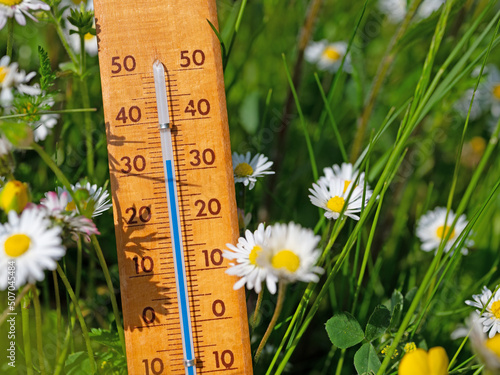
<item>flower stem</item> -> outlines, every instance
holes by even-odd
[[[258,292],[258,296],[256,305],[253,316],[251,324],[252,329],[256,329],[255,328],[260,319],[260,310],[262,303],[264,291],[262,289],[259,294]]]
[[[63,347],[61,354],[58,358],[54,372],[54,375],[58,375],[62,372],[69,347],[69,342],[71,337],[72,327],[68,326],[64,340]]]
[[[29,313],[30,297],[27,293],[23,298],[21,305],[22,309],[22,328],[24,348],[25,353],[26,371],[27,375],[34,375],[33,368],[32,356],[31,351],[30,328],[30,318]],[[31,285],[27,285],[25,289],[29,290],[31,289]]]
[[[395,59],[396,52],[395,47],[399,41],[403,36],[408,28],[412,19],[422,0],[413,0],[403,21],[399,28],[390,41],[384,56],[379,64],[376,75],[361,116],[359,120],[351,151],[350,159],[353,164],[356,161],[360,153],[367,126],[379,92],[382,87],[386,77],[392,64]]]
[[[16,298],[14,305],[14,308],[17,307],[22,299],[26,294],[29,290],[29,288],[24,288],[21,292]],[[0,326],[2,325],[5,320],[8,316],[9,313],[12,312],[10,307],[8,306],[0,316]]]
[[[93,351],[91,345],[90,338],[88,334],[88,329],[85,322],[83,315],[79,306],[78,301],[70,284],[64,272],[58,263],[57,271],[61,279],[64,284],[68,294],[72,302],[79,320],[83,336],[85,341],[91,368],[92,373],[95,373],[96,369],[96,365],[94,356]]]
[[[53,280],[54,286],[54,290],[56,306],[56,317],[57,321],[56,330],[56,358],[59,358],[60,352],[61,325],[62,321],[61,310],[61,303],[59,287],[56,271],[52,271]]]
[[[8,28],[7,47],[6,55],[10,57],[12,60],[12,55],[14,30],[14,18],[12,17],[13,18],[9,18],[7,22]]]
[[[50,17],[56,28],[56,31],[63,46],[74,65],[76,66],[78,65],[78,61],[74,53],[71,49],[66,39],[66,36],[62,28],[60,23],[56,18],[53,12],[53,11],[48,12],[48,13]]]
[[[77,211],[81,213],[81,203],[79,198],[75,194],[73,190],[69,181],[63,173],[52,159],[45,151],[42,147],[35,142],[30,145],[39,155],[42,159],[53,172],[69,193],[78,209]]]
[[[36,286],[32,286],[33,295],[33,299],[35,315],[35,324],[37,343],[37,348],[39,361],[40,373],[42,375],[46,375],[45,366],[45,360],[43,348],[43,341],[42,322],[41,309],[39,297],[38,292]]]
[[[85,112],[95,112],[98,110],[95,108],[76,108],[72,109],[51,110],[43,111],[38,111],[37,113],[38,115],[53,114],[80,113]],[[33,115],[29,113],[19,113],[17,114],[12,114],[1,116],[0,115],[0,120],[15,119],[31,116]]]
[[[87,172],[89,178],[92,182],[94,175],[94,155],[92,134],[93,130],[93,124],[91,120],[90,112],[84,112],[84,116],[86,148]],[[80,82],[81,86],[82,102],[83,108],[90,108],[90,104],[89,93],[88,87],[85,75],[86,73],[86,59],[85,44],[84,35],[80,35]]]
[[[78,236],[77,243],[77,260],[76,273],[75,290],[75,294],[78,300],[80,293],[81,282],[82,266],[82,241],[81,236]]]
[[[273,316],[269,325],[261,341],[254,357],[255,362],[257,362],[265,345],[275,326],[282,309],[287,285],[285,282],[280,282],[278,290],[278,297],[277,302]]]
[[[344,361],[345,357],[346,349],[342,349],[341,354],[341,356],[337,364],[337,366],[336,370],[335,375],[340,375],[342,371]]]
[[[114,315],[117,326],[118,334],[122,345],[123,353],[126,353],[124,333],[117,302],[110,274],[101,248],[96,236],[92,234],[91,241],[95,250],[105,277],[108,289],[109,289],[111,302]]]

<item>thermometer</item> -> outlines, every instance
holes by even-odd
[[[136,375],[183,374],[252,374],[247,314],[244,290],[233,290],[235,278],[225,274],[228,264],[221,255],[226,243],[237,243],[238,229],[221,57],[220,44],[208,21],[217,26],[216,1],[147,0],[95,0],[96,29],[99,47],[99,60],[107,138],[111,186],[127,356],[128,373]]]

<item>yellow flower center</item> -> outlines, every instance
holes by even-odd
[[[327,46],[323,52],[323,57],[329,60],[333,61],[337,61],[341,56],[341,54],[334,48],[329,46],[328,48]]]
[[[500,319],[500,301],[496,301],[492,303],[491,307],[491,311],[495,316],[498,319]]]
[[[290,272],[293,273],[299,268],[300,264],[300,259],[295,253],[290,250],[285,249],[280,251],[272,257],[271,263],[274,268],[279,269],[284,268]]]
[[[407,353],[411,352],[415,350],[416,350],[416,344],[413,342],[409,342],[405,344],[404,348],[404,352]]]
[[[29,248],[31,243],[30,239],[27,235],[23,234],[16,234],[12,235],[5,241],[4,246],[5,253],[10,257],[18,257],[25,253]]]
[[[381,353],[385,356],[387,356],[388,349],[390,348],[390,345],[386,345],[381,351]],[[395,359],[399,354],[396,348],[395,351],[394,350],[392,357],[391,355],[391,359]]]
[[[87,41],[92,40],[95,36],[90,33],[86,33],[84,36],[84,40]]]
[[[479,136],[475,136],[470,140],[470,144],[473,150],[476,154],[482,155],[486,147],[486,143],[485,139]]]
[[[346,180],[345,182],[344,180],[344,188],[343,192],[344,194],[347,190],[351,182],[351,181]]]
[[[90,197],[90,193],[87,189],[83,188],[79,188],[81,189],[76,190],[74,194],[75,194],[76,198],[80,201],[82,210],[86,210],[89,202],[88,201]],[[76,211],[76,202],[72,201],[68,203],[66,207],[66,211]]]
[[[330,198],[327,203],[327,208],[334,212],[339,213],[341,212],[344,206],[345,202],[344,198],[337,196]]]
[[[436,231],[436,235],[440,238],[444,238],[448,235],[450,228],[449,226],[441,226],[439,227],[438,227]],[[455,230],[453,229],[450,236],[450,239],[454,238],[455,234]]]
[[[496,99],[500,100],[500,84],[498,84],[494,86],[492,91],[493,95]]]
[[[485,346],[493,352],[496,356],[500,358],[500,334],[498,334],[491,338],[486,340],[485,345]]]
[[[8,71],[8,68],[6,67],[0,67],[0,83],[2,83],[7,75]],[[3,0],[0,0],[0,4],[1,2]]]
[[[75,211],[76,209],[76,205],[74,201],[72,201],[68,203],[66,207],[66,211]]]
[[[234,174],[238,177],[246,177],[252,175],[254,171],[253,172],[253,168],[247,163],[243,162],[243,163],[238,164],[234,170]]]
[[[8,6],[13,6],[21,4],[24,1],[22,0],[0,0],[0,4],[2,4]]]
[[[256,261],[259,254],[262,250],[263,249],[259,246],[257,245],[255,246],[254,246],[249,255],[249,260],[252,265],[257,265]]]
[[[31,116],[24,117],[25,120],[29,122],[33,122],[38,121],[40,117],[41,116],[37,115],[39,108],[39,107],[34,105],[34,104],[29,102],[25,103],[24,107],[20,108],[19,112],[23,114],[27,114]]]

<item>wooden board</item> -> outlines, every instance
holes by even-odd
[[[215,1],[149,0],[94,0],[98,47],[107,135],[110,173],[129,374],[181,374],[185,373],[176,295],[164,175],[152,68],[154,60],[159,59],[165,66],[181,217],[195,350],[198,374],[221,372],[231,374],[252,374],[245,295],[243,290],[233,291],[234,278],[224,274],[228,262],[220,256],[227,242],[236,243],[238,230],[224,87],[219,43],[207,20],[217,25]]]

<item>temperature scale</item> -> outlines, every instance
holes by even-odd
[[[238,237],[238,229],[222,67],[219,42],[208,21],[217,26],[216,0],[195,1],[165,0],[132,1],[95,0],[95,14],[108,149],[128,366],[129,375],[188,374],[252,374],[245,295],[243,290],[233,291],[235,279],[225,274],[227,262],[221,255],[226,243],[235,243]]]

